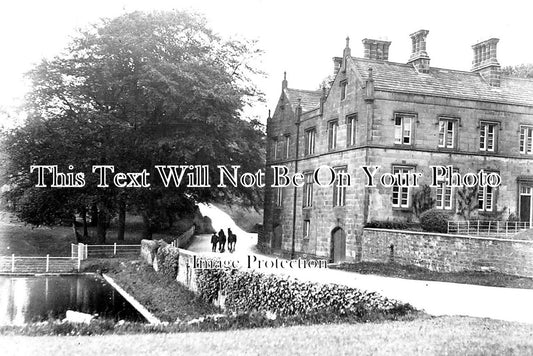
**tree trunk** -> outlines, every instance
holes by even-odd
[[[87,212],[86,208],[83,208],[82,213],[83,229],[83,236],[84,238],[88,237],[88,233],[87,218]]]
[[[98,209],[96,204],[93,204],[91,208],[90,214],[91,226],[97,226],[98,220]]]
[[[119,204],[118,226],[118,231],[117,240],[122,241],[124,241],[125,229],[126,209],[126,205],[124,201],[120,201]]]
[[[150,219],[147,213],[143,212],[142,214],[143,222],[143,231],[142,235],[143,239],[146,239],[151,240],[152,238],[152,228]]]
[[[106,213],[104,209],[100,206],[98,210],[97,219],[97,236],[96,240],[97,244],[105,244],[107,226],[106,221]]]
[[[169,227],[169,229],[173,227],[174,221],[174,219],[173,212],[169,210],[167,210],[167,215]]]

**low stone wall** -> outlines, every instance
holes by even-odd
[[[197,290],[196,283],[196,275],[193,268],[194,258],[195,254],[186,250],[177,248],[179,255],[178,264],[178,272],[176,280],[187,286],[190,290],[195,291]],[[153,266],[154,270],[158,271],[159,269],[156,257],[158,249],[162,246],[161,241],[145,240],[141,240],[141,259],[149,264]],[[168,248],[175,249],[171,245],[163,244]]]
[[[431,233],[380,229],[364,228],[362,239],[362,261],[377,262],[395,262],[423,267],[431,270],[445,272],[455,272],[467,270],[478,271],[493,271],[520,276],[533,277],[533,241],[516,240]]]
[[[197,291],[196,278],[196,274],[193,267],[193,261],[195,254],[187,250],[179,249],[179,263],[178,272],[176,280],[181,283],[185,285],[188,289],[195,292]]]
[[[142,241],[141,239],[141,259],[151,265],[153,265],[153,262],[160,244],[159,243],[158,241],[150,240],[143,239]]]

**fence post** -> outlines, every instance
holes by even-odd
[[[115,241],[114,246],[114,250],[113,254],[116,255],[117,249],[117,245]]]
[[[49,272],[49,254],[47,254],[46,257],[46,272]]]
[[[88,245],[85,244],[84,247],[84,259],[87,259],[88,257]]]
[[[81,254],[78,254],[77,267],[77,271],[80,272],[81,268]]]
[[[15,271],[15,254],[12,254],[12,261],[11,272],[14,273]]]

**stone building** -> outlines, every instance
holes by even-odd
[[[421,173],[421,185],[430,183],[430,166],[453,166],[454,172],[461,174],[485,172],[501,175],[501,185],[496,188],[485,186],[476,191],[474,215],[482,214],[507,217],[512,214],[522,221],[533,222],[533,80],[506,77],[501,72],[497,57],[498,39],[492,38],[474,45],[473,66],[471,72],[431,67],[426,47],[427,29],[412,33],[412,53],[406,64],[388,61],[390,41],[363,39],[364,58],[352,57],[348,37],[342,57],[334,57],[334,79],[330,88],[315,91],[290,89],[286,77],[282,81],[282,91],[273,115],[267,119],[268,138],[264,219],[264,232],[259,241],[260,246],[271,251],[294,256],[303,255],[327,258],[333,261],[361,261],[362,229],[366,223],[375,220],[416,220],[413,210],[413,197],[416,187],[369,187],[362,166],[379,167],[378,173]],[[457,211],[458,189],[441,185],[430,189],[436,206],[459,219]],[[350,180],[346,187],[339,186],[339,179],[332,186],[318,186],[312,174],[319,166],[330,166],[337,172],[346,172]],[[291,175],[297,172],[303,175],[301,187],[272,188],[273,168],[277,165],[287,167]]]

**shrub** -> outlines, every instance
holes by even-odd
[[[179,253],[178,249],[173,247],[170,245],[165,245],[160,247],[157,251],[156,255],[158,271],[163,274],[175,280],[178,272]]]
[[[422,214],[420,217],[420,224],[423,230],[431,232],[447,233],[448,229],[448,221],[451,217],[449,215],[439,210],[435,209],[430,209]]]
[[[489,221],[503,221],[503,216],[505,212],[507,209],[507,207],[502,208],[504,209],[493,211],[479,211],[478,214],[480,220]]]
[[[507,220],[509,222],[520,222],[520,220],[518,216],[514,213],[510,213]]]
[[[282,317],[310,315],[327,315],[346,316],[361,318],[375,312],[388,315],[403,315],[408,311],[414,310],[410,305],[386,298],[376,293],[372,293],[345,286],[330,284],[319,284],[295,280],[273,275],[264,275],[255,271],[219,270],[206,269],[196,271],[198,292],[205,300],[213,300],[221,290],[226,296],[225,305],[228,311],[240,314],[254,312],[271,312]]]
[[[389,220],[373,220],[364,226],[370,228],[377,228],[397,230],[402,230],[419,229],[419,223],[410,223],[405,221]]]

